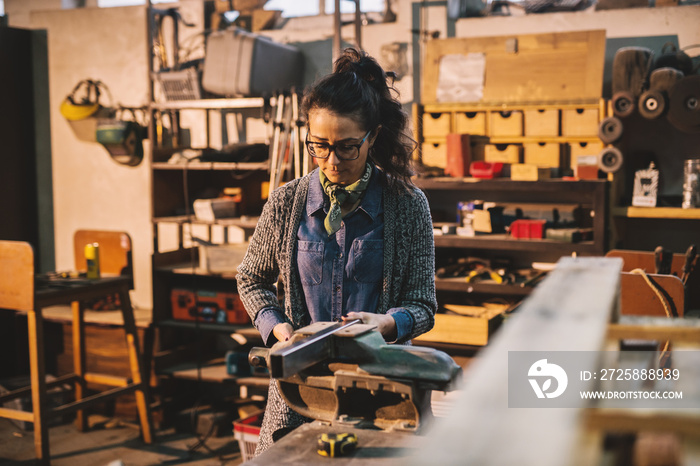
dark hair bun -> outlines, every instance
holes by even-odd
[[[338,74],[345,73],[353,73],[359,78],[370,83],[380,82],[386,84],[386,76],[383,70],[376,60],[363,51],[352,48],[346,48],[340,57],[336,60],[334,73]]]

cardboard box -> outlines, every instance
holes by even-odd
[[[548,167],[538,167],[537,165],[529,164],[513,164],[510,168],[510,179],[517,181],[537,181],[551,178],[551,169]]]
[[[199,251],[200,269],[209,273],[219,274],[226,273],[235,273],[239,264],[241,263],[247,251],[248,243],[241,243],[239,244],[227,244],[207,246],[203,245],[199,245]]]
[[[198,199],[193,202],[195,216],[198,220],[207,221],[214,221],[217,219],[235,217],[237,212],[236,203],[233,199],[219,198],[214,199]]]

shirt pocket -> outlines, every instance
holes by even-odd
[[[322,282],[323,274],[324,242],[320,242],[299,240],[297,248],[297,263],[300,279],[303,284],[312,285],[317,285]]]
[[[383,253],[383,240],[363,240],[357,239],[353,241],[352,249],[352,253],[349,258],[352,262],[350,268],[354,280],[361,283],[376,283],[382,279],[384,258]]]

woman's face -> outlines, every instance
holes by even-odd
[[[368,131],[351,118],[339,115],[326,109],[311,109],[308,115],[308,141],[333,145],[355,145],[360,144]],[[364,172],[369,150],[374,141],[376,134],[370,134],[359,149],[359,157],[354,160],[339,159],[334,149],[326,159],[314,158],[320,168],[328,179],[333,183],[343,185],[352,184],[360,178]]]

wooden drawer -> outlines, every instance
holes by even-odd
[[[582,143],[571,142],[569,146],[570,162],[571,168],[575,168],[577,166],[579,157],[586,158],[582,160],[589,160],[589,165],[593,164],[597,165],[597,158],[599,154],[603,149],[604,146],[602,142],[580,142]],[[591,163],[595,159],[596,163]]]
[[[524,132],[525,136],[541,136],[554,137],[559,136],[559,109],[536,109],[534,110],[528,110],[524,111]]]
[[[523,136],[523,111],[507,111],[505,112],[490,112],[490,122],[489,135],[494,137],[503,136]]]
[[[422,152],[421,156],[423,165],[445,169],[447,162],[447,152],[446,143],[422,143]]]
[[[597,108],[578,108],[576,109],[568,109],[562,110],[562,121],[561,125],[562,131],[562,136],[597,136],[599,129],[599,112]]]
[[[516,163],[520,163],[521,146],[516,144],[489,144],[485,146],[484,155],[484,161],[489,162]]]
[[[444,137],[450,132],[451,120],[451,113],[423,113],[423,138],[438,137]]]
[[[556,143],[526,143],[523,145],[524,149],[524,163],[535,165],[539,167],[560,167],[560,144]]]
[[[455,125],[455,132],[459,134],[486,135],[486,112],[459,112],[454,115]]]

